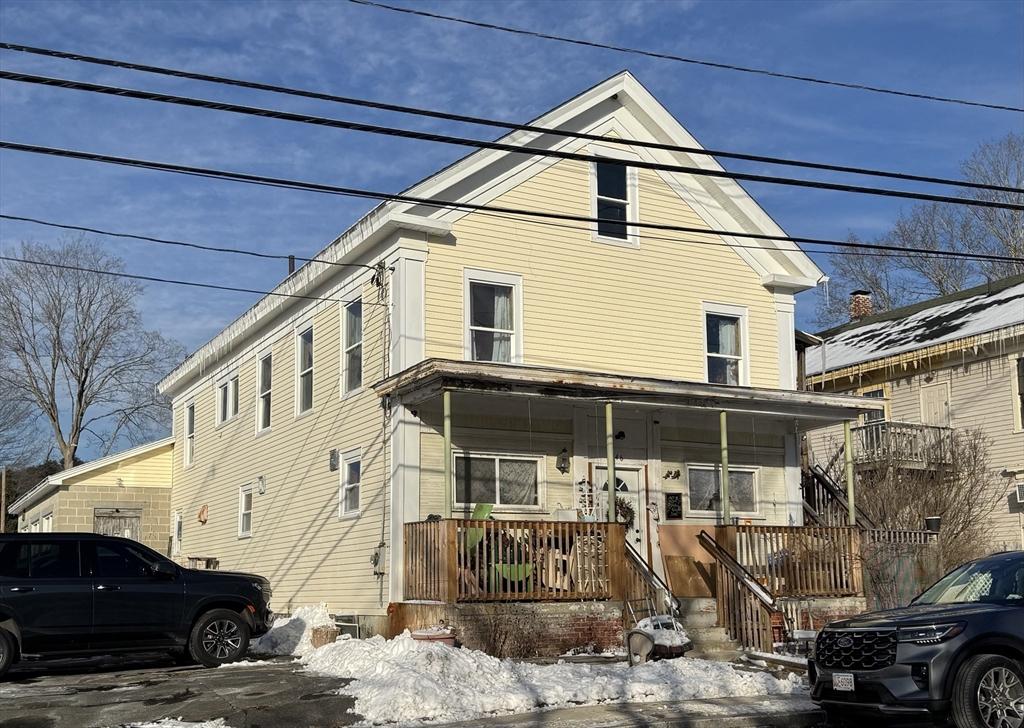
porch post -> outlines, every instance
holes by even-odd
[[[608,522],[613,523],[617,522],[616,507],[616,485],[614,439],[613,406],[611,402],[607,402],[605,406],[606,442],[606,453],[607,465],[606,470],[608,485]]]
[[[851,424],[850,420],[844,420],[844,455],[845,475],[848,505],[848,521],[850,526],[857,526],[856,516],[855,495],[854,461],[853,456]]]
[[[443,405],[444,477],[444,518],[448,519],[452,518],[453,478],[452,467],[453,463],[451,425],[451,390],[444,390],[442,394]]]
[[[727,413],[725,409],[720,412],[720,434],[721,456],[721,483],[720,490],[722,503],[723,519],[724,525],[730,525],[731,519],[731,511],[729,487],[730,486],[729,477],[728,440]]]

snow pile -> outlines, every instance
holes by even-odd
[[[311,631],[315,627],[334,626],[334,620],[328,613],[326,605],[321,603],[317,606],[306,606],[296,609],[290,617],[277,617],[268,632],[250,644],[250,651],[255,655],[278,656],[301,656],[312,650]]]
[[[650,634],[657,645],[669,647],[678,647],[693,646],[680,622],[669,615],[658,615],[640,620],[637,624],[637,628]]]
[[[343,691],[356,698],[355,711],[370,724],[444,722],[557,707],[614,702],[656,702],[718,697],[797,693],[804,689],[799,678],[780,680],[766,674],[738,671],[728,664],[683,658],[654,662],[631,668],[623,664],[607,665],[557,663],[549,666],[496,659],[481,652],[454,648],[436,642],[416,641],[408,632],[390,641],[381,637],[337,642],[306,654],[302,661],[310,671],[354,679]]]
[[[135,723],[126,725],[122,728],[227,728],[223,719],[218,719],[201,722],[187,722],[180,719],[165,718],[158,721],[142,723]]]

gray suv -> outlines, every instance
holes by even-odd
[[[830,623],[818,635],[809,671],[813,700],[825,709],[831,723],[863,725],[867,714],[904,718],[952,719],[959,728],[1024,728],[1024,552],[1002,553],[966,564],[949,573],[904,608],[870,613]]]

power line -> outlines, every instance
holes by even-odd
[[[598,162],[620,166],[747,181],[943,203],[1024,211],[1024,204],[975,199],[803,179],[799,179],[635,160],[628,160],[474,139],[331,118],[146,91],[5,71],[0,71],[0,79],[129,98],[239,114],[410,139],[590,163]]]
[[[1024,112],[1024,108],[1014,106],[914,92],[870,85],[774,71],[680,56],[667,53],[614,45],[557,35],[409,8],[390,5],[369,0],[348,0],[355,4],[437,20],[441,20],[486,29],[577,45],[720,69],[816,84],[924,100],[1005,111]]]
[[[120,232],[41,219],[0,213],[0,218],[29,223],[47,227],[93,233],[98,235],[164,244],[179,245],[207,251],[276,258],[288,256],[265,255],[242,249],[220,248],[200,244],[162,239],[140,234]],[[700,240],[644,234],[640,236],[641,241],[652,240],[715,247],[764,250],[763,246],[729,243],[722,241]],[[522,220],[509,215],[495,213],[481,212],[479,214],[498,219],[556,228],[578,231],[590,231],[592,227],[532,219]],[[892,252],[858,251],[845,250],[835,251],[812,249],[803,252],[868,257],[906,257],[901,254]],[[937,250],[919,253],[933,258],[944,258],[957,251],[941,251]],[[319,259],[305,258],[309,262],[332,263]]]
[[[143,241],[166,245],[192,248],[212,252],[243,255],[260,258],[279,260],[296,260],[304,262],[313,262],[340,267],[355,267],[373,270],[377,269],[373,266],[365,264],[335,262],[316,258],[312,258],[282,254],[271,254],[245,249],[212,246],[198,243],[159,238],[149,236],[125,233],[117,233],[96,228],[70,224],[57,223],[29,217],[6,214],[0,214],[0,219],[5,219],[64,229]]]
[[[0,140],[0,149],[96,162],[255,185],[369,199],[374,199],[442,209],[493,212],[537,218],[589,223],[611,223],[629,228],[648,229],[743,238],[798,244],[824,245],[844,248],[889,250],[904,253],[933,254],[931,250],[876,243],[865,243],[715,229],[653,222],[631,221],[466,202],[436,200],[409,195],[383,192],[205,168],[48,147]],[[1024,258],[991,254],[972,254],[951,252],[945,254],[952,257],[1019,263],[1024,262]]]
[[[352,303],[355,299],[349,301],[327,297],[320,297],[245,288],[183,280],[112,271],[79,266],[0,255],[0,261],[61,269],[157,283],[253,294],[322,302],[334,302],[344,304]],[[385,305],[365,301],[364,305]]]
[[[258,82],[68,52],[9,43],[0,43],[2,49],[154,74],[264,91],[361,107],[476,125],[637,147],[826,171],[873,176],[910,181],[1004,192],[1023,192],[1020,188],[955,179],[768,156],[697,147],[692,147],[564,130],[396,104]]]

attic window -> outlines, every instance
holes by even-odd
[[[629,228],[624,223],[632,220],[630,195],[631,181],[630,168],[622,164],[606,162],[594,162],[595,194],[594,213],[601,221],[596,223],[596,234],[598,238],[620,241],[629,241],[630,236]]]

